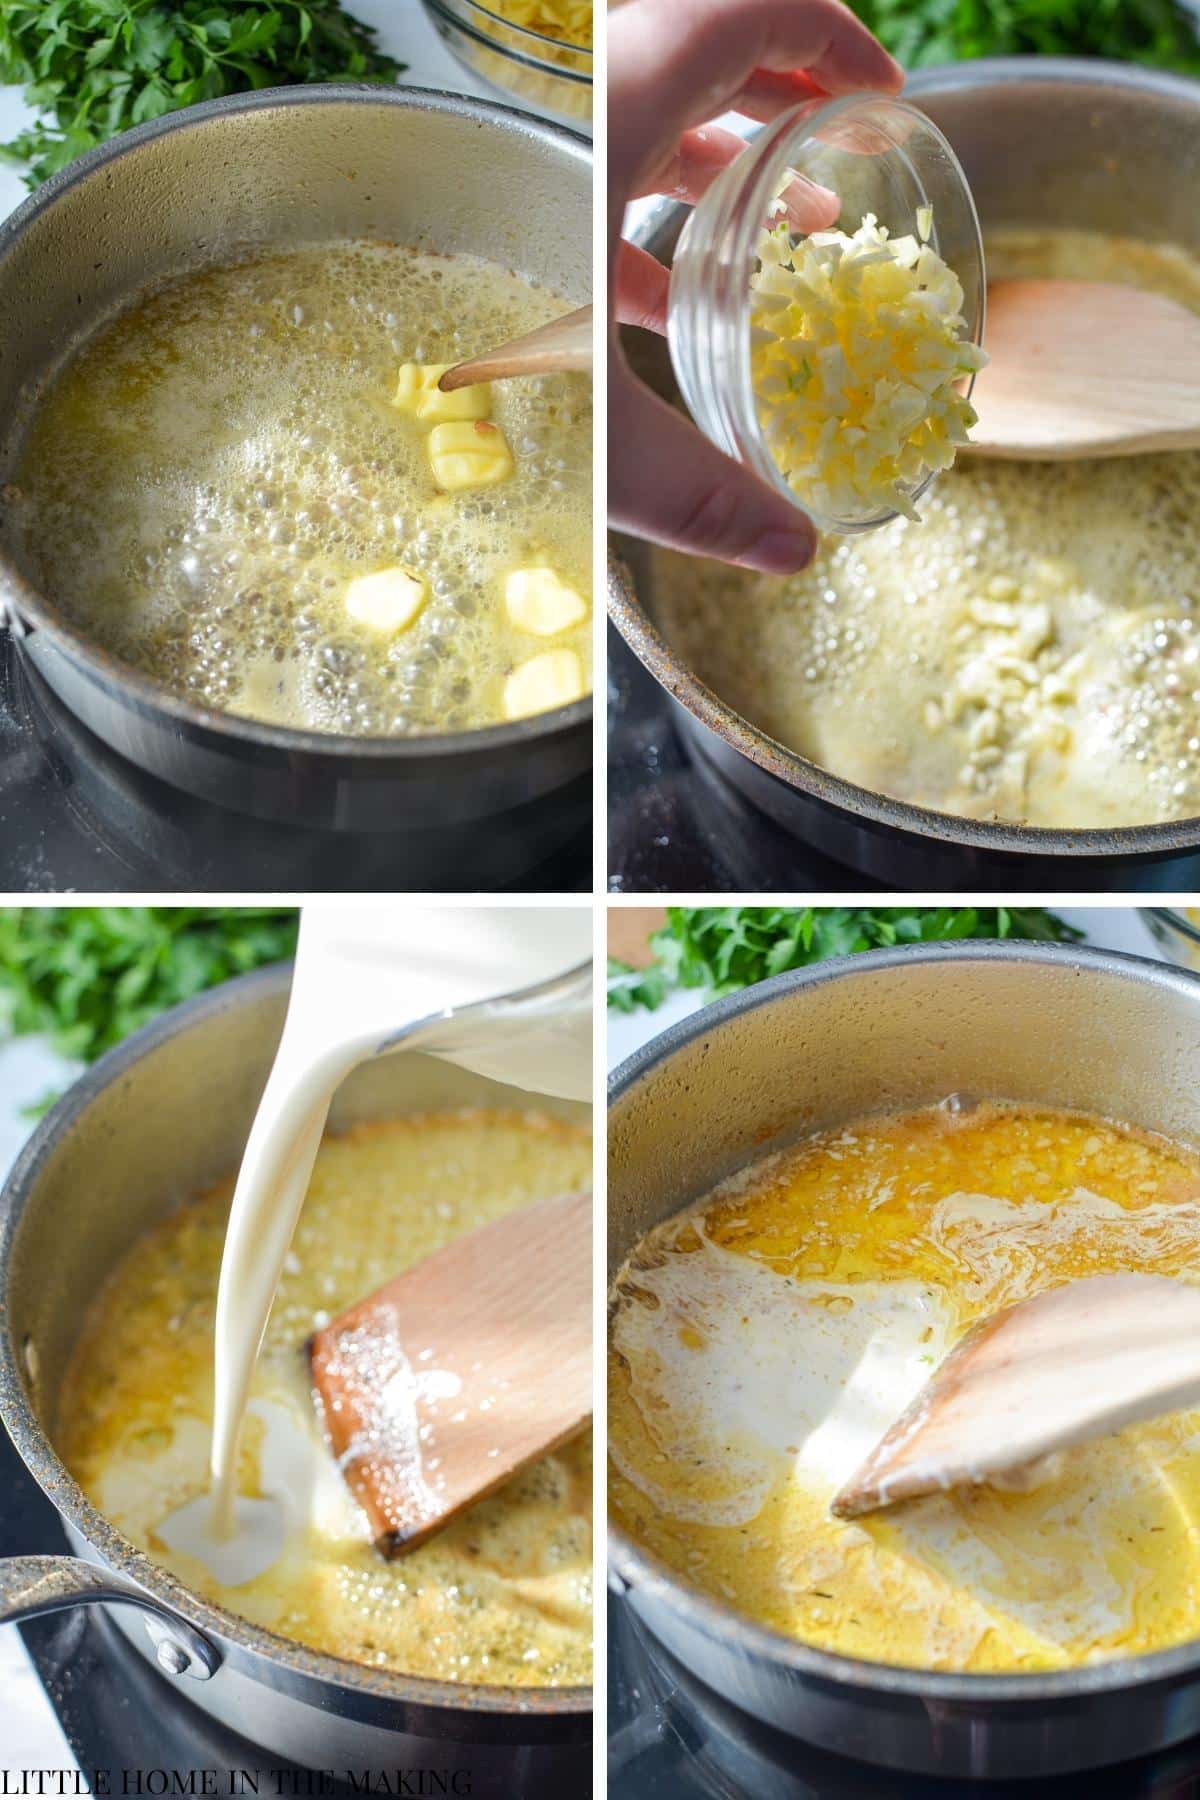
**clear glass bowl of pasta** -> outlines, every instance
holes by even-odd
[[[591,131],[593,100],[593,0],[464,0],[423,0],[424,7],[444,42],[463,67],[511,103],[582,131]]]

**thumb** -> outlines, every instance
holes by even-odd
[[[618,244],[613,296],[614,313],[618,323],[637,326],[666,336],[669,281],[669,270],[648,252],[622,238]]]
[[[768,573],[790,573],[807,566],[817,547],[817,530],[803,512],[751,472],[721,453],[683,416],[634,378],[622,357],[614,358],[609,390],[609,513],[615,527],[670,547]]]

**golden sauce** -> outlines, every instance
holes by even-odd
[[[915,1501],[851,1524],[829,1515],[831,1497],[965,1329],[1002,1306],[1069,1280],[1123,1269],[1196,1279],[1200,1261],[1200,1160],[1191,1150],[1101,1120],[1046,1110],[989,1105],[878,1118],[817,1137],[754,1168],[647,1236],[617,1279],[609,1362],[610,1511],[617,1522],[688,1581],[789,1636],[832,1650],[894,1664],[953,1670],[1042,1670],[1163,1647],[1200,1634],[1200,1413],[1172,1415],[1072,1451],[1028,1493],[982,1487]]]
[[[194,1558],[168,1550],[155,1529],[177,1507],[207,1491],[211,1428],[213,1312],[232,1181],[185,1205],[138,1241],[106,1281],[87,1316],[65,1378],[55,1436],[60,1453],[92,1500],[125,1535],[197,1592],[271,1631],[346,1659],[423,1676],[491,1685],[587,1685],[591,1674],[591,1445],[582,1437],[537,1463],[403,1558],[387,1563],[371,1544],[365,1519],[340,1482],[316,1422],[305,1345],[314,1328],[448,1242],[519,1206],[589,1185],[592,1148],[586,1131],[536,1115],[468,1112],[410,1117],[324,1140],[259,1358],[242,1455],[241,1492],[259,1494],[268,1414],[308,1439],[322,1479],[310,1524],[269,1571],[236,1588],[222,1589]]]
[[[449,364],[528,331],[569,309],[569,302],[481,259],[429,255],[392,245],[351,241],[259,255],[189,276],[143,298],[94,334],[67,364],[36,414],[16,472],[18,546],[32,576],[84,631],[119,657],[191,700],[273,723],[355,735],[406,735],[486,726],[505,719],[505,680],[524,660],[549,649],[571,650],[588,676],[590,621],[548,641],[515,629],[504,604],[506,576],[527,565],[548,566],[587,599],[591,580],[591,395],[585,375],[562,374],[491,385],[491,416],[511,448],[514,470],[508,481],[444,493],[431,470],[427,429],[391,404],[402,363]],[[424,583],[427,599],[415,621],[391,636],[363,625],[346,608],[351,579],[398,565]]]

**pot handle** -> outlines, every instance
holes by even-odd
[[[0,1623],[15,1622],[77,1606],[101,1603],[135,1605],[147,1613],[147,1629],[155,1644],[158,1664],[168,1674],[207,1681],[220,1666],[221,1655],[212,1643],[185,1620],[137,1586],[82,1559],[66,1556],[20,1556],[0,1559]]]

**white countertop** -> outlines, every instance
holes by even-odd
[[[0,1627],[0,1776],[9,1771],[48,1769],[74,1770],[76,1764],[14,1625]],[[401,82],[488,97],[488,89],[473,80],[449,53],[416,0],[350,0],[356,16],[377,27],[382,49],[409,65]],[[21,1040],[0,1046],[0,1180],[6,1173],[33,1125],[20,1109],[70,1082],[72,1069],[39,1040]],[[7,141],[33,118],[18,89],[0,86],[0,141]],[[0,218],[6,217],[28,194],[19,170],[0,163]]]

